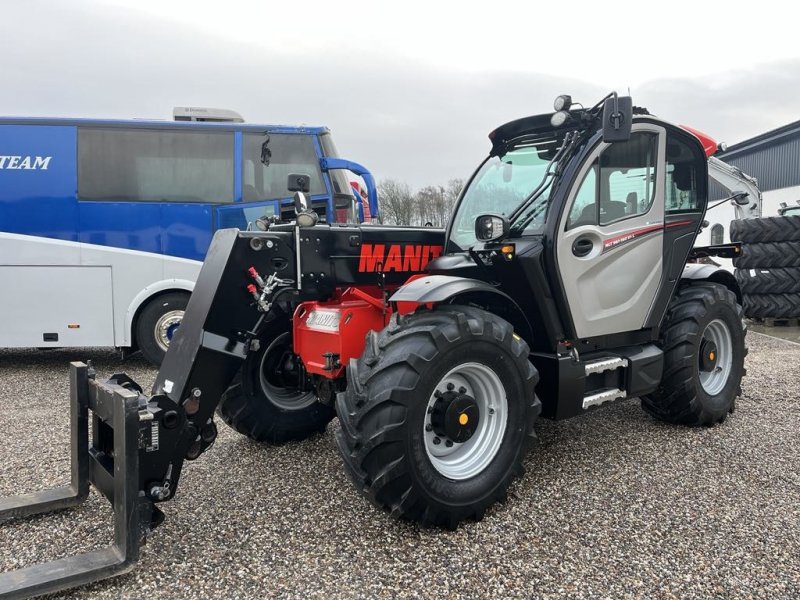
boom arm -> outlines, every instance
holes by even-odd
[[[761,217],[762,195],[756,179],[744,173],[736,167],[728,164],[712,156],[708,160],[708,169],[709,177],[726,189],[731,194],[741,191],[746,191],[749,205],[739,205],[734,200],[730,201],[734,208],[737,219]]]

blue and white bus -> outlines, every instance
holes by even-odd
[[[377,197],[373,178],[363,166],[339,158],[328,129],[321,127],[291,127],[235,123],[27,118],[0,118],[0,347],[117,347],[125,350],[140,349],[148,359],[158,364],[180,320],[212,237],[216,229],[234,227],[244,229],[261,216],[293,219],[293,207],[286,183],[289,173],[309,174],[311,204],[324,221],[362,222],[364,212],[360,197],[351,186],[352,173],[361,177],[366,185],[371,218],[378,217]]]

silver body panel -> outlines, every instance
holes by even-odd
[[[655,198],[648,212],[605,225],[582,225],[566,231],[568,216],[582,182],[593,162],[610,144],[600,143],[584,162],[572,190],[558,226],[558,237],[556,247],[556,259],[576,333],[581,338],[637,330],[643,327],[660,285],[662,277],[663,247],[663,228],[617,245],[615,241],[647,228],[664,224],[664,173],[657,167],[655,174]],[[658,134],[656,165],[665,165],[666,132],[663,128],[650,124],[634,124],[632,132],[652,132]],[[580,237],[590,238],[594,244],[588,256],[578,257],[572,253],[573,242]]]

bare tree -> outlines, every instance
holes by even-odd
[[[414,193],[406,183],[390,179],[385,179],[378,184],[380,208],[384,223],[402,225],[423,225],[430,224],[436,227],[444,227],[452,215],[453,209],[464,184],[462,179],[451,179],[446,186],[427,186]]]
[[[414,217],[414,197],[408,184],[391,179],[383,179],[378,185],[378,193],[380,213],[382,216],[382,221],[387,224],[404,225],[411,224]]]

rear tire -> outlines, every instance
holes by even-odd
[[[746,243],[759,243],[793,241],[800,241],[800,216],[771,217],[736,220],[732,221],[730,230],[731,240]]]
[[[773,268],[800,267],[800,242],[771,242],[767,243],[746,243],[742,245],[741,255],[733,259],[734,266],[739,269],[762,268],[766,269]]]
[[[800,293],[800,268],[755,269],[736,269],[735,274],[736,280],[743,294],[787,294]]]
[[[664,354],[664,369],[661,386],[653,393],[642,397],[642,406],[645,411],[662,421],[693,426],[700,425],[709,426],[723,421],[735,406],[735,399],[741,392],[740,381],[744,374],[744,358],[747,353],[742,307],[738,304],[734,293],[722,285],[704,282],[689,285],[679,290],[669,306],[662,329],[661,341]]]
[[[136,342],[144,357],[155,366],[160,366],[170,342],[184,315],[190,294],[182,292],[171,292],[159,296],[149,301],[139,314],[136,325]]]
[[[454,528],[464,519],[480,520],[488,506],[505,499],[510,481],[523,473],[523,459],[535,437],[533,425],[542,408],[534,392],[539,375],[528,359],[528,346],[505,320],[475,307],[443,306],[402,317],[394,316],[389,326],[379,333],[370,332],[363,355],[348,365],[346,391],[337,395],[337,412],[342,426],[336,439],[350,479],[374,502],[393,514],[425,524]]]
[[[324,432],[335,415],[333,407],[320,403],[313,391],[300,391],[291,387],[292,374],[280,364],[285,351],[291,350],[291,329],[288,319],[278,319],[269,325],[260,338],[260,350],[249,353],[241,369],[229,387],[222,395],[217,411],[224,422],[240,433],[256,441],[279,444],[292,440],[303,440],[315,434]]]

